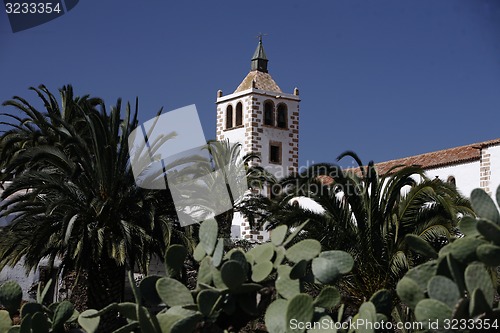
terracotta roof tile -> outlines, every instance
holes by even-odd
[[[280,88],[272,78],[270,74],[259,71],[253,70],[255,71],[250,71],[237,88],[234,93],[240,92],[249,89],[253,87],[254,88],[274,92],[282,93],[282,90]],[[254,82],[254,85],[251,84]]]
[[[424,169],[429,169],[464,163],[474,161],[480,159],[480,148],[492,146],[500,144],[500,138],[493,140],[457,147],[426,153],[394,160],[378,163],[376,163],[376,167],[379,174],[385,174],[392,168],[399,165],[409,166],[414,165],[422,167]]]
[[[430,169],[465,163],[475,161],[480,159],[481,150],[479,149],[497,145],[500,145],[500,138],[492,140],[486,141],[467,145],[436,151],[388,161],[375,164],[378,174],[381,175],[387,174],[391,169],[397,166],[419,166],[424,169]],[[318,176],[318,180],[325,185],[330,185],[334,180],[330,177],[325,175],[323,176]],[[354,171],[359,176],[360,172],[359,168],[349,168],[345,171]]]

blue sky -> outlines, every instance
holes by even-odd
[[[72,84],[79,95],[88,94],[104,98],[108,107],[119,97],[132,101],[138,96],[140,103],[140,119],[145,121],[154,116],[161,106],[168,110],[196,103],[207,139],[215,138],[215,99],[218,88],[226,94],[233,92],[249,70],[251,56],[257,44],[256,35],[260,32],[269,34],[264,39],[270,73],[285,92],[292,92],[297,85],[302,99],[300,121],[300,163],[331,162],[344,150],[355,150],[363,160],[382,161],[491,139],[500,137],[500,0],[400,0],[270,1],[252,2],[217,0],[207,1],[109,1],[85,0],[63,16],[46,24],[22,32],[12,33],[5,12],[0,12],[0,100],[5,101],[16,94],[36,101],[36,96],[26,88],[44,83],[54,92],[65,84]]]

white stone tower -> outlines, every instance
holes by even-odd
[[[260,155],[260,165],[279,179],[298,169],[299,109],[299,92],[296,87],[292,94],[284,93],[272,78],[267,69],[268,61],[260,38],[259,43],[251,61],[251,70],[232,94],[224,96],[220,89],[217,93],[217,141],[228,140],[234,143],[238,142],[242,144],[243,154],[254,153]],[[267,233],[263,232],[251,231],[247,222],[240,217],[236,216],[233,225],[241,228],[233,228],[233,237],[239,232],[241,238],[252,238],[260,241],[267,239]]]

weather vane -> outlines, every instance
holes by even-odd
[[[267,36],[269,34],[265,33],[259,33],[257,36],[258,39],[259,37],[259,42],[262,42],[262,38],[263,36]]]

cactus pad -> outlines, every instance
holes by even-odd
[[[305,239],[296,244],[295,244],[286,251],[286,257],[292,262],[296,263],[302,260],[311,260],[320,254],[321,250],[321,245],[318,240],[312,239]]]

